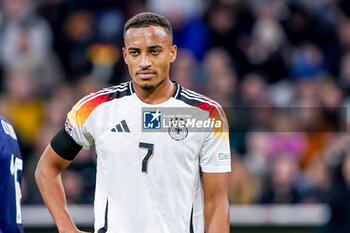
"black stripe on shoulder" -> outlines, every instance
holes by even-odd
[[[185,96],[180,93],[180,95],[178,95],[177,99],[178,99],[184,102],[189,105],[193,106],[197,106],[201,103],[200,101],[191,99],[186,96]]]
[[[210,99],[200,94],[194,92],[194,95],[193,93],[189,93],[187,89],[180,86],[179,86],[180,88],[179,93],[176,98],[192,106],[199,106],[199,105],[207,102],[211,100]]]
[[[118,86],[113,86],[105,89],[105,91],[111,92],[111,97],[117,99],[127,96],[129,96],[133,94],[131,87],[131,81],[130,81],[117,85]]]

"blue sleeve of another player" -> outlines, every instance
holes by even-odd
[[[17,141],[17,138],[12,126],[4,118],[0,117],[0,190],[0,232],[15,233],[24,233],[23,229],[21,209],[21,198],[22,196],[21,191],[22,169],[23,165],[19,148]]]

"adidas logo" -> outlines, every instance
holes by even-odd
[[[111,131],[112,132],[123,132],[130,133],[130,131],[125,120],[122,120],[119,125],[118,123],[115,127],[116,128],[112,128]]]

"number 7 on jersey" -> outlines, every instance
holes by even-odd
[[[147,173],[148,171],[148,163],[152,156],[154,151],[154,144],[147,143],[141,142],[139,144],[139,148],[143,148],[147,149],[147,153],[143,160],[142,161],[142,166],[141,171]]]

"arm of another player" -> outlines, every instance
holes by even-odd
[[[61,172],[72,162],[61,158],[52,148],[50,144],[48,146],[42,155],[38,163],[35,173],[35,179],[44,201],[50,212],[55,222],[60,233],[83,233],[83,231],[79,231],[75,225],[68,211],[66,198],[63,186],[61,176]]]
[[[204,207],[205,227],[207,233],[229,233],[230,229],[229,214],[229,206],[227,194],[228,177],[229,173],[202,173],[202,178],[204,194]]]

